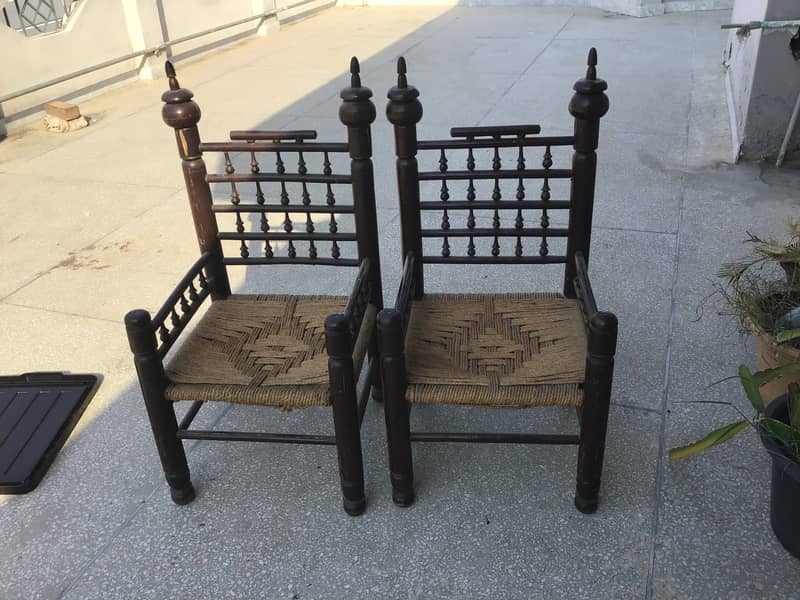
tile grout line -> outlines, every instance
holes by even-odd
[[[572,20],[576,14],[573,11],[555,34],[549,39],[545,45],[534,57],[522,71],[519,75],[503,92],[500,96],[483,115],[476,123],[481,125],[488,116],[520,81],[536,62],[541,55],[545,52]]]
[[[156,203],[137,214],[125,220],[112,230],[102,235],[88,244],[72,251],[68,251],[66,258],[38,273],[31,279],[10,292],[0,297],[0,304],[17,305],[6,301],[11,297],[63,265],[65,261],[69,260],[70,255],[74,256],[100,243],[105,239],[116,233],[132,222],[164,205]],[[180,190],[170,196],[177,194]],[[49,311],[52,312],[62,312],[60,311]]]
[[[623,227],[621,226],[611,226],[593,225],[591,229],[596,230],[619,231],[627,232],[640,233],[646,234],[663,235],[672,237],[678,234],[676,230],[675,232],[669,231],[663,231],[647,229]]]
[[[664,454],[666,447],[666,425],[668,404],[670,391],[671,359],[674,337],[674,328],[678,302],[678,284],[682,229],[686,190],[686,175],[682,174],[677,228],[675,236],[675,252],[670,303],[670,313],[667,332],[667,343],[664,367],[664,380],[661,403],[661,421],[659,433],[655,480],[653,492],[653,514],[651,528],[651,538],[647,577],[644,596],[645,600],[652,600],[657,550],[657,537],[660,525],[660,502],[664,481]],[[690,72],[690,88],[685,127],[686,149],[684,160],[687,155],[690,142],[690,131],[695,81],[693,72]],[[697,41],[697,30],[695,25],[693,32],[692,59],[694,59]]]
[[[632,404],[622,402],[618,402],[612,401],[611,405],[616,407],[643,413],[661,415],[661,410],[657,408],[652,408],[644,406],[639,406]]]
[[[338,98],[341,92],[334,92],[307,109],[300,114],[295,115],[291,117],[286,126],[289,127],[294,123],[299,120],[309,116],[309,114],[332,99]],[[460,20],[458,16],[454,16],[449,20],[426,36],[421,38],[403,49],[397,56],[404,56],[409,52],[433,37],[442,29],[454,21]],[[374,69],[395,63],[398,58],[394,57],[378,63]],[[364,62],[371,60],[368,57]],[[365,65],[361,64],[362,70]],[[332,78],[329,83],[334,81]],[[341,75],[347,75],[346,72]]]
[[[32,306],[10,302],[4,300],[0,300],[0,306],[8,306],[12,307],[44,312],[51,314],[55,314],[65,316],[74,317],[107,323],[118,325],[122,324],[120,320],[116,320],[93,316],[45,308],[44,307]]]
[[[152,488],[149,494],[139,502],[137,507],[125,518],[109,537],[107,541],[99,547],[80,570],[80,572],[68,581],[55,597],[55,600],[62,600],[67,593],[78,583],[83,576],[87,574],[103,553],[115,542],[116,542],[124,530],[128,528],[136,517],[143,511],[147,504],[159,491],[163,484],[158,476],[159,481],[153,484]],[[224,417],[228,414],[233,407],[233,404],[229,404],[221,410],[220,414],[215,417],[208,427],[212,429],[221,422]],[[201,444],[202,440],[195,440],[186,450],[187,455],[192,454],[197,447]]]

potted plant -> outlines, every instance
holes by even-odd
[[[668,454],[671,461],[692,456],[729,440],[749,427],[756,429],[772,460],[772,475],[770,509],[770,523],[779,541],[794,556],[800,559],[800,384],[790,383],[787,393],[765,406],[762,390],[763,385],[800,372],[800,363],[792,363],[776,368],[753,373],[744,365],[740,366],[738,376],[745,393],[756,413],[753,418],[745,417],[715,430],[700,440],[685,446],[671,449]],[[732,406],[730,402],[721,402]]]
[[[755,333],[757,340],[756,362],[758,370],[765,370],[800,361],[800,221],[790,219],[787,225],[788,242],[770,238],[765,239],[748,232],[745,242],[751,245],[751,252],[747,257],[723,266],[717,275],[725,281],[716,288],[728,304],[728,313],[735,317],[743,334]],[[800,382],[800,373],[789,376],[783,376],[764,385],[762,392],[767,403],[787,390],[788,384],[794,381]]]

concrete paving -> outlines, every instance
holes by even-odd
[[[265,127],[318,128],[323,139],[342,139],[336,113],[350,55],[362,58],[364,83],[374,89],[379,111],[374,134],[386,300],[393,298],[399,276],[399,241],[391,133],[381,111],[397,57],[404,53],[425,107],[421,136],[445,134],[450,126],[540,121],[546,134],[569,132],[571,125],[566,106],[590,45],[599,49],[599,74],[608,81],[612,108],[602,125],[591,274],[599,304],[618,313],[622,329],[600,509],[593,517],[573,509],[575,449],[552,447],[416,446],[418,501],[411,509],[398,509],[390,501],[381,406],[369,406],[364,431],[369,511],[357,520],[341,512],[334,454],[329,448],[193,443],[187,452],[199,498],[186,508],[172,505],[161,475],[120,321],[130,307],[156,308],[198,254],[172,135],[159,116],[164,81],[132,83],[82,104],[93,125],[64,137],[29,129],[0,142],[0,363],[7,374],[46,369],[103,373],[103,386],[38,490],[23,496],[0,496],[0,598],[284,598],[288,599],[577,598],[795,598],[800,588],[799,564],[779,546],[768,526],[769,462],[754,434],[694,460],[669,465],[664,453],[732,417],[729,411],[685,403],[697,399],[740,399],[735,383],[706,387],[752,359],[752,349],[710,303],[699,320],[696,314],[720,262],[739,256],[745,229],[775,235],[798,209],[798,165],[779,171],[763,165],[727,165],[730,144],[721,61],[727,12],[676,14],[640,20],[587,9],[399,7],[328,10],[265,39],[248,39],[178,67],[180,82],[194,91],[204,113],[200,130],[206,140],[222,139],[230,129]],[[424,426],[575,430],[570,411],[489,412],[427,408],[415,411],[414,422]],[[203,408],[200,425],[327,431],[331,420],[322,409],[289,414],[220,405]],[[432,289],[529,290],[542,280],[545,269],[439,270]],[[233,273],[237,290],[297,291],[296,274],[286,270],[266,276],[255,268]],[[346,292],[342,278],[322,269],[307,291]]]

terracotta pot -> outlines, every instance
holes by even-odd
[[[800,349],[784,344],[780,345],[775,342],[773,337],[766,333],[757,326],[753,325],[757,340],[757,348],[756,365],[758,370],[773,368],[794,362],[800,362]],[[800,382],[800,372],[781,377],[761,386],[761,391],[766,404],[787,392],[788,385],[793,382]]]

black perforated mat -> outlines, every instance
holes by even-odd
[[[56,373],[32,373],[16,376],[0,376],[0,494],[22,494],[33,490],[39,483],[72,431],[99,385],[99,378],[94,375],[76,375]]]

